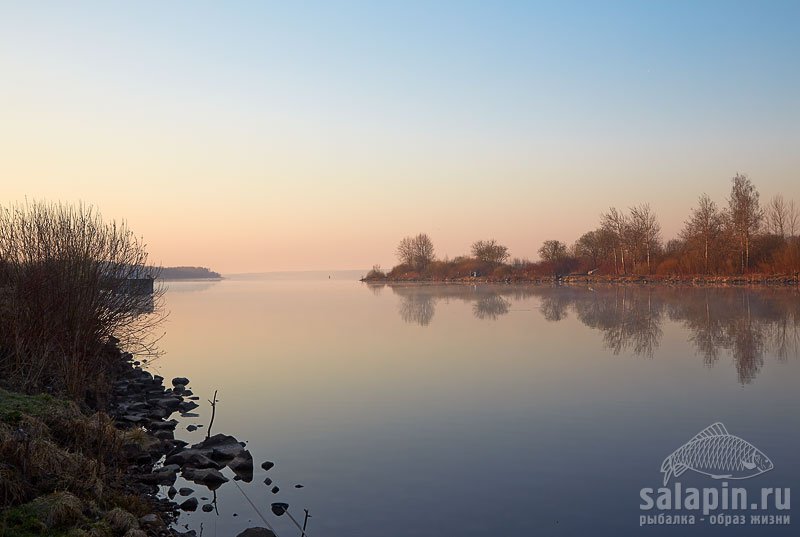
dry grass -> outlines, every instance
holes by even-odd
[[[138,521],[136,517],[122,508],[116,507],[107,512],[104,518],[107,523],[116,534],[124,534],[128,532],[132,529],[138,529],[139,527]]]
[[[81,413],[75,404],[51,398],[33,397],[3,391],[0,396],[0,424],[0,476],[0,507],[18,504],[29,500],[36,494],[66,491],[87,499],[102,500],[108,486],[119,481],[121,471],[118,467],[123,439],[122,433],[116,429],[110,417],[101,413],[88,416]]]
[[[33,490],[25,481],[23,477],[17,468],[4,463],[0,464],[0,505],[16,505],[22,502],[32,494]]]
[[[0,390],[0,508],[0,536],[102,537],[141,536],[138,532],[138,518],[153,511],[146,497],[126,492],[123,472],[118,466],[122,462],[121,446],[131,441],[147,446],[154,440],[139,428],[122,432],[115,428],[113,420],[102,412],[86,416],[74,403],[50,397],[30,396]]]
[[[49,528],[55,528],[73,526],[79,523],[83,520],[83,504],[80,499],[71,493],[62,491],[53,493],[38,498],[31,503],[31,507],[36,514],[36,517],[40,520]]]

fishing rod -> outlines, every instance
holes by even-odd
[[[270,505],[272,511],[276,516],[280,516],[285,513],[291,520],[294,524],[301,532],[301,537],[310,537],[305,528],[307,520],[307,518],[302,527],[299,523],[288,511],[289,505],[285,503],[274,503]]]
[[[238,484],[235,480],[233,483],[235,484],[237,488],[242,494],[264,523],[270,531],[272,531],[277,537],[277,533],[272,526],[261,513],[254,503],[250,499],[244,491]]]

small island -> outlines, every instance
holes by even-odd
[[[158,278],[166,280],[218,280],[222,279],[222,275],[205,267],[185,266],[178,266],[174,267],[163,267],[158,270]]]

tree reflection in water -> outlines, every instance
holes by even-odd
[[[707,366],[711,367],[726,355],[732,359],[740,384],[750,383],[763,367],[766,354],[782,360],[800,355],[800,292],[795,288],[705,288],[650,286],[608,286],[600,287],[578,286],[446,285],[389,284],[390,289],[399,297],[399,314],[405,322],[428,326],[433,319],[438,302],[456,300],[472,303],[473,316],[482,320],[496,320],[510,312],[514,303],[535,298],[539,301],[538,311],[547,321],[558,322],[572,314],[583,324],[602,333],[604,346],[615,354],[627,352],[644,357],[652,357],[663,336],[662,326],[667,321],[679,324],[686,330],[690,341]]]

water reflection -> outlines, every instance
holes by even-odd
[[[495,320],[501,316],[507,314],[510,310],[511,302],[499,294],[480,297],[473,306],[473,314],[479,319],[484,319]]]
[[[422,326],[428,326],[434,317],[437,303],[441,301],[446,303],[452,300],[456,300],[473,303],[472,310],[476,318],[484,320],[495,320],[509,312],[512,304],[509,298],[520,300],[534,296],[530,287],[484,285],[478,286],[456,285],[380,284],[368,284],[368,288],[378,296],[383,288],[388,287],[399,297],[399,303],[398,310],[401,317],[405,322],[418,324]]]
[[[438,298],[433,294],[427,291],[431,288],[420,288],[400,294],[399,312],[401,317],[405,322],[418,324],[422,326],[427,326],[431,321],[435,313],[435,305]]]
[[[765,354],[773,355],[782,360],[800,353],[800,294],[796,288],[759,289],[737,288],[696,288],[611,286],[598,288],[570,286],[507,286],[421,285],[400,284],[387,286],[399,297],[399,314],[405,322],[427,326],[433,321],[438,303],[454,300],[472,303],[473,316],[482,320],[496,320],[510,312],[515,303],[538,299],[538,311],[547,321],[558,322],[573,315],[583,324],[602,333],[604,346],[614,354],[627,352],[644,357],[652,357],[661,342],[665,320],[678,323],[688,332],[688,338],[707,366],[713,366],[724,356],[731,356],[741,384],[752,382],[763,366]],[[385,286],[371,286],[375,293]]]
[[[219,284],[219,280],[164,280],[163,283],[166,286],[170,293],[193,293],[206,291]]]

